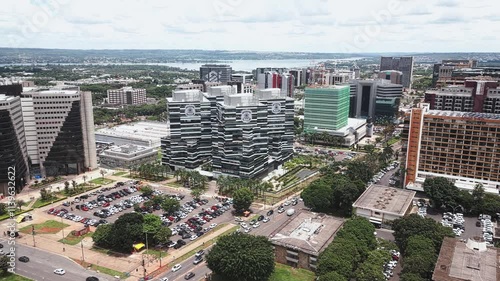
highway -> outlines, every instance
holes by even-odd
[[[100,281],[112,281],[111,277],[96,273],[96,272],[87,270],[66,257],[47,252],[34,248],[19,244],[15,244],[16,252],[16,265],[15,272],[19,274],[37,281],[44,280],[52,281],[65,280],[71,281],[84,280],[90,276],[98,277]],[[52,272],[57,268],[61,268],[65,270],[67,274],[60,276]],[[29,257],[30,261],[26,263],[18,261],[20,256],[25,256]],[[3,240],[1,241],[4,246],[4,250],[8,247],[7,243]]]

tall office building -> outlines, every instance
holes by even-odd
[[[53,88],[48,90],[38,89],[23,92],[21,96],[24,124],[27,143],[28,154],[31,161],[31,173],[35,178],[80,173],[97,168],[97,164],[92,103],[92,97],[90,92],[81,92],[78,87],[70,87],[66,88]]]
[[[20,97],[8,96],[0,94],[0,171],[0,193],[4,196],[9,195],[9,188],[15,188],[17,194],[29,181],[29,166],[26,139],[24,129],[21,101]]]
[[[378,116],[376,109],[377,100],[381,99],[385,100],[394,98],[398,99],[396,104],[399,104],[399,100],[402,96],[403,92],[403,86],[399,84],[394,84],[387,80],[379,79],[375,80],[372,79],[368,80],[350,80],[350,103],[349,116],[352,118],[366,118],[370,117],[375,118]]]
[[[406,88],[411,88],[412,81],[413,67],[413,57],[381,57],[380,72],[391,70],[395,70],[403,72],[402,85]]]
[[[283,72],[283,73],[278,72],[274,71],[266,71],[266,72],[258,74],[257,79],[257,89],[279,88],[283,92],[289,97],[293,97],[295,88],[295,78],[292,74]]]
[[[349,99],[349,86],[344,85],[342,86],[338,86],[318,87],[314,88],[310,87],[306,88],[305,93],[304,127],[305,130],[329,130],[336,131],[347,125],[348,121]]]
[[[200,79],[205,81],[208,82],[218,82],[223,83],[223,84],[228,82],[231,81],[232,70],[231,66],[227,65],[209,64],[205,64],[200,67]]]
[[[163,162],[174,168],[181,168],[193,169],[198,167],[209,160],[211,156],[211,136],[210,103],[199,90],[182,90],[178,91],[174,91],[171,98],[167,98],[167,107],[170,124],[170,136],[162,140]]]
[[[429,104],[431,110],[445,110],[452,111],[473,112],[496,113],[500,113],[500,91],[499,84],[497,81],[490,78],[485,78],[481,80],[477,79],[466,80],[464,86],[448,86],[438,89],[434,89],[426,91],[425,96],[425,102]]]
[[[403,140],[407,158],[405,183],[408,189],[423,190],[422,185],[426,178],[435,177],[444,177],[454,181],[456,186],[463,189],[472,190],[476,184],[482,184],[487,192],[498,194],[500,187],[500,114],[495,114],[430,110],[429,104],[421,104],[419,108],[412,109],[408,117],[408,131]]]
[[[146,91],[145,89],[134,89],[131,87],[124,87],[120,89],[113,89],[107,90],[107,96],[109,105],[110,104],[123,105],[127,104],[128,105],[133,105],[144,104],[147,102]]]
[[[211,162],[214,176],[226,175],[245,178],[253,178],[258,177],[270,169],[290,158],[293,153],[293,99],[287,97],[278,89],[270,89],[258,92],[255,96],[250,93],[245,94],[237,93],[235,87],[229,86],[211,87],[207,93],[202,93],[198,91],[176,91],[167,101],[169,118],[171,123],[171,136],[162,139],[163,163],[175,169],[182,168],[195,169],[204,163]]]

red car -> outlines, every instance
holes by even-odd
[[[81,208],[81,210],[86,211],[90,210],[89,209],[88,207],[84,206]]]
[[[219,208],[217,206],[213,206],[210,208],[214,211],[215,211]]]
[[[102,205],[103,207],[107,207],[111,205],[109,204],[111,203],[107,202]]]

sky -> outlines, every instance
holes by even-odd
[[[330,53],[391,52],[500,52],[500,40],[494,35],[500,33],[500,1],[488,0],[461,1],[457,0],[355,0],[348,1],[330,0],[108,0],[1,0],[0,5],[0,47],[29,48],[94,49],[187,49],[292,52],[325,52]]]

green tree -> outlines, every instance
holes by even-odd
[[[95,244],[101,247],[108,248],[111,246],[112,234],[112,229],[113,225],[111,224],[106,224],[102,225],[99,225],[96,229],[94,233],[92,234],[92,238]]]
[[[235,209],[237,213],[241,213],[249,209],[254,199],[254,195],[250,189],[246,188],[241,188],[237,190],[236,190],[233,195],[233,206]]]
[[[0,203],[0,215],[3,215],[7,213],[7,205],[4,203]]]
[[[405,257],[404,262],[403,273],[413,273],[418,275],[425,279],[430,279],[432,276],[432,272],[437,259],[437,255],[432,252],[430,253],[421,253]]]
[[[472,192],[473,204],[474,213],[478,214],[483,213],[483,209],[485,194],[485,190],[482,184],[477,184],[474,188]]]
[[[200,188],[196,188],[191,190],[191,196],[196,199],[199,199],[204,192],[204,190]]]
[[[162,209],[163,209],[165,213],[171,214],[180,209],[180,204],[178,200],[171,198],[166,198],[160,205]]]
[[[436,177],[434,178],[427,178],[424,182],[423,186],[424,190],[430,198],[436,208],[447,207],[453,207],[457,206],[457,199],[458,189],[452,182],[447,179],[443,177]]]
[[[16,206],[19,210],[20,211],[22,210],[22,206],[25,202],[21,199],[17,199],[19,200],[16,200]]]
[[[206,258],[208,266],[213,272],[226,280],[257,281],[268,280],[274,270],[274,253],[271,242],[266,237],[243,234],[236,234],[219,237],[217,243],[207,255]]]
[[[366,161],[359,160],[349,161],[346,167],[346,174],[350,179],[354,181],[356,180],[360,180],[364,183],[366,183],[372,179],[374,175],[374,172],[372,168],[368,165],[367,161]]]
[[[40,191],[40,193],[42,201],[46,201],[46,202],[51,200],[53,198],[53,194],[52,196],[51,192],[44,188],[43,187]]]
[[[400,276],[400,280],[403,281],[424,281],[429,280],[423,278],[419,275],[414,273],[403,272]]]
[[[0,271],[4,274],[6,274],[8,271],[10,267],[9,262],[10,262],[9,257],[5,256],[7,255],[4,255],[0,256]]]
[[[158,229],[158,230],[153,236],[153,238],[157,245],[159,243],[165,244],[168,243],[170,238],[172,235],[171,229],[168,227],[163,227],[163,226]]]
[[[112,249],[121,252],[129,252],[132,248],[133,244],[143,241],[144,239],[143,225],[144,219],[143,215],[139,213],[127,213],[120,216],[112,226],[111,239],[111,245]]]
[[[304,204],[308,207],[316,211],[325,212],[331,212],[333,203],[332,204],[332,199],[333,191],[330,184],[324,180],[317,180],[312,183],[306,188],[305,188],[301,194],[301,198],[304,200]]]
[[[318,281],[347,281],[349,280],[340,274],[334,271],[332,271],[320,276],[319,277]]]
[[[317,273],[320,276],[324,275],[330,272],[335,272],[344,277],[349,279],[353,271],[354,264],[353,262],[351,253],[342,249],[338,252],[334,252],[332,248],[331,250],[326,250],[318,256]]]
[[[444,237],[456,237],[450,228],[444,227],[431,218],[423,218],[414,213],[410,215],[393,221],[392,228],[394,232],[395,241],[404,255],[407,247],[408,239],[413,236],[418,235],[428,238],[433,241],[435,252],[438,252]]]
[[[145,214],[144,216],[143,229],[144,232],[150,234],[154,234],[158,232],[162,226],[162,222],[159,216],[152,214]]]
[[[154,190],[149,186],[142,186],[140,190],[143,195],[146,196],[151,196],[153,194]]]
[[[66,195],[69,195],[70,193],[70,188],[69,190],[70,184],[68,181],[65,181],[64,184],[64,191]]]
[[[413,235],[407,239],[407,246],[405,254],[408,256],[418,255],[423,253],[426,254],[430,254],[435,252],[436,251],[434,243],[431,239],[421,235]]]

